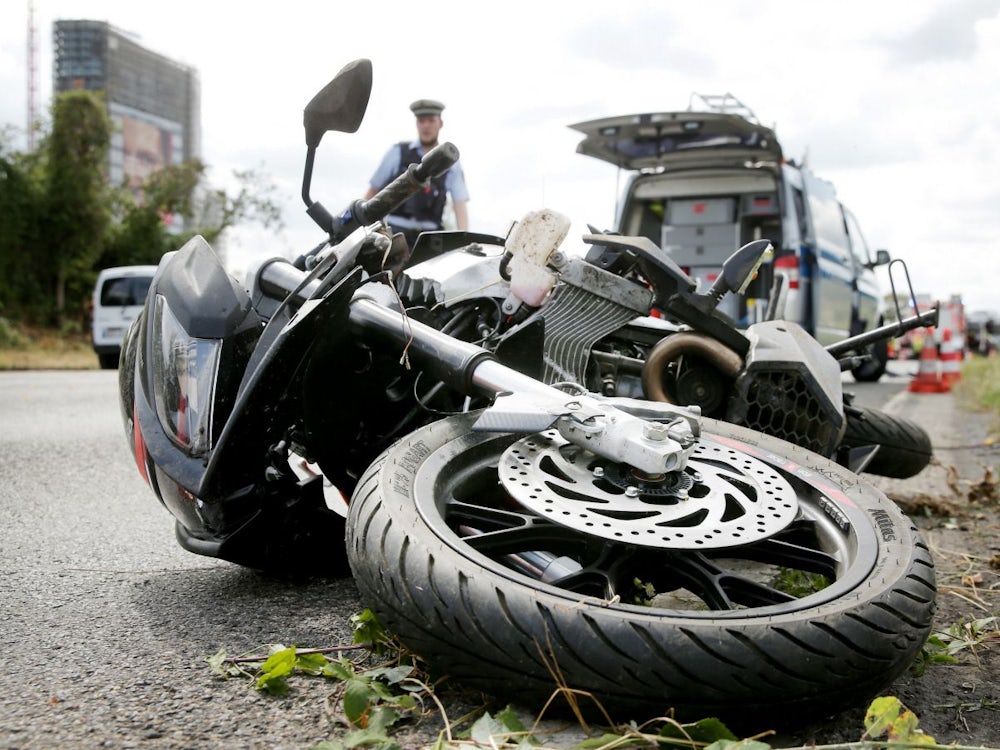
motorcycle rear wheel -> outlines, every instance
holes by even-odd
[[[892,478],[908,478],[916,475],[930,463],[933,453],[930,436],[924,428],[908,419],[865,407],[859,407],[860,414],[847,413],[845,432],[840,444],[844,448],[851,448],[878,445],[879,449],[868,465],[864,468],[864,472]]]
[[[878,382],[887,370],[888,354],[888,341],[882,341],[872,345],[868,352],[868,358],[850,371],[857,382]]]
[[[701,443],[716,450],[692,459],[688,468],[727,476],[739,494],[760,480],[786,482],[798,498],[794,519],[777,534],[741,546],[721,544],[708,533],[710,549],[666,549],[632,544],[625,526],[601,538],[559,524],[514,502],[498,477],[498,464],[517,436],[469,431],[476,415],[462,415],[425,426],[395,444],[374,462],[360,481],[349,508],[348,557],[362,597],[389,630],[433,666],[469,686],[537,710],[561,683],[594,696],[618,720],[641,720],[673,712],[681,720],[718,716],[733,727],[770,728],[827,716],[870,699],[912,663],[928,635],[935,602],[934,562],[910,521],[883,494],[833,462],[778,439],[705,418]],[[544,549],[575,571],[545,582],[510,563]],[[826,585],[816,591],[812,581],[819,572]],[[553,470],[552,485],[565,484]]]

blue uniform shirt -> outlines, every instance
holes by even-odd
[[[401,157],[399,144],[395,144],[387,151],[371,179],[369,184],[376,189],[382,189],[401,173]],[[448,171],[445,177],[445,188],[453,202],[470,200],[464,176],[460,162],[456,162]],[[401,228],[425,229],[436,229],[433,223],[390,214],[386,221]],[[419,141],[415,140],[409,144],[421,157],[425,154],[425,150]]]

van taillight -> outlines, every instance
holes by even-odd
[[[798,289],[800,278],[798,260],[794,254],[788,254],[774,260],[774,268],[775,272],[779,272],[786,276],[789,289]]]

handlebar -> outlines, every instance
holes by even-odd
[[[344,237],[359,226],[370,224],[381,220],[411,196],[428,185],[430,180],[444,173],[459,160],[459,151],[454,144],[447,142],[439,145],[424,155],[419,164],[411,164],[406,170],[367,201],[359,199],[353,202],[340,218],[339,227],[335,230],[338,237]]]
[[[939,313],[938,307],[934,308],[896,322],[885,325],[826,346],[825,348],[832,356],[839,358],[852,352],[859,351],[870,344],[899,336],[908,331],[918,327],[937,326]]]

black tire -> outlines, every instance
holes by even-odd
[[[98,354],[99,364],[101,369],[117,369],[119,365],[120,354],[117,352],[112,353],[102,353]]]
[[[854,407],[862,413],[856,414],[849,410],[846,415],[846,426],[841,448],[849,449],[876,445],[880,446],[872,461],[864,468],[864,472],[892,478],[908,478],[916,475],[930,463],[933,453],[930,436],[921,426],[908,419],[865,407]]]
[[[448,418],[415,431],[380,456],[361,479],[349,508],[348,555],[363,600],[401,640],[435,667],[468,685],[537,710],[557,687],[548,664],[555,664],[567,686],[592,694],[616,718],[642,720],[674,710],[679,718],[719,717],[734,727],[789,726],[865,703],[904,670],[917,655],[928,634],[935,606],[934,565],[914,526],[882,493],[831,461],[781,440],[705,418],[698,451],[687,469],[713,473],[712,461],[750,466],[787,482],[798,500],[795,520],[774,536],[751,544],[692,551],[646,547],[578,532],[516,504],[499,480],[498,463],[515,436],[470,432],[473,415]],[[587,566],[552,585],[513,569],[507,556],[541,549]],[[825,571],[830,585],[800,598],[753,582],[750,567],[774,574],[777,565],[794,571]],[[710,610],[695,596],[640,605],[627,602],[649,581],[666,593],[671,578],[708,597],[725,593],[744,604]],[[761,482],[745,473],[743,480],[770,494]],[[488,533],[462,538],[473,525]]]
[[[888,342],[883,340],[872,345],[867,352],[869,357],[851,371],[856,382],[877,382],[886,372],[888,360]]]

